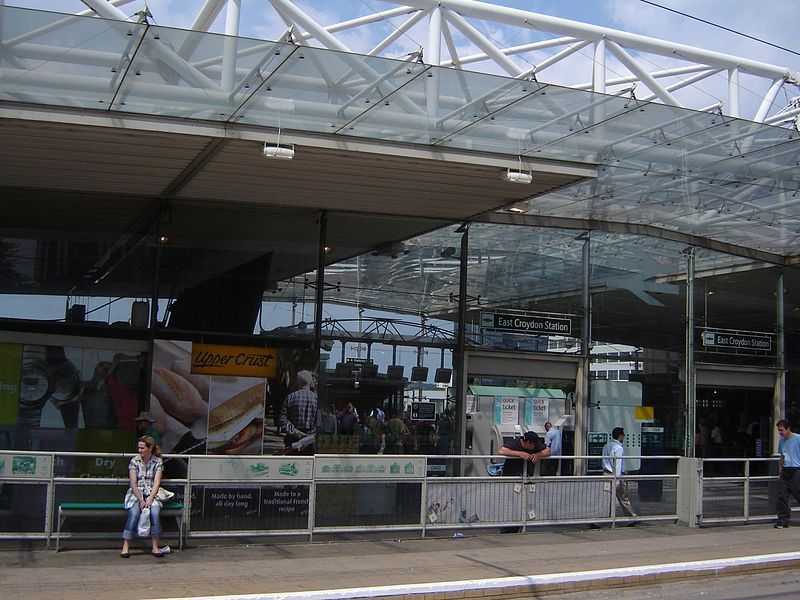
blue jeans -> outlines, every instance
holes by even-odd
[[[123,539],[128,540],[132,540],[136,537],[139,518],[141,510],[138,503],[127,510],[128,514],[127,520],[123,532]],[[161,533],[160,518],[160,512],[161,506],[155,501],[150,508],[150,520],[151,524],[150,535],[153,537],[159,537]]]

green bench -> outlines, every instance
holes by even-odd
[[[123,524],[126,513],[123,503],[94,503],[76,502],[74,503],[61,503],[58,508],[58,519],[56,535],[56,552],[60,550],[61,529],[67,518],[94,518],[111,516],[118,517]],[[160,513],[161,517],[175,517],[178,525],[178,539],[179,549],[183,549],[184,533],[184,504],[175,502],[169,502],[163,505]]]

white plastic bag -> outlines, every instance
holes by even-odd
[[[137,532],[140,537],[144,537],[149,536],[150,532],[151,525],[150,518],[150,507],[144,507],[141,512],[138,523]]]

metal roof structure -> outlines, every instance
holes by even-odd
[[[85,0],[95,18],[0,6],[2,57],[0,61],[0,186],[23,200],[3,226],[6,238],[37,228],[73,241],[87,237],[81,214],[103,212],[90,237],[105,244],[102,256],[86,255],[79,266],[87,283],[100,284],[112,269],[129,260],[128,273],[136,272],[137,248],[152,231],[155,200],[168,200],[183,226],[182,239],[216,235],[220,211],[226,211],[230,229],[239,232],[236,246],[219,234],[218,252],[199,255],[188,250],[172,267],[185,287],[268,251],[283,252],[271,280],[289,278],[315,268],[314,231],[298,233],[309,216],[325,208],[378,216],[368,235],[342,225],[327,261],[335,263],[453,222],[468,220],[651,235],[654,243],[691,244],[774,265],[794,265],[800,250],[800,139],[795,125],[799,109],[775,106],[778,91],[798,85],[798,73],[787,68],[469,0],[386,2],[397,7],[347,22],[322,25],[289,0],[270,0],[286,28],[273,42],[239,37],[238,1],[206,0],[190,31],[153,25],[146,13],[132,19],[118,8],[127,1]],[[688,107],[679,92],[721,75],[726,77],[728,98],[709,107]],[[345,31],[391,21],[391,32],[367,54],[356,54],[342,41]],[[569,86],[544,82],[547,69],[591,49],[590,71]],[[497,46],[474,24],[479,21],[515,26],[536,39],[510,49]],[[408,31],[427,22],[427,46],[401,59],[380,57]],[[764,93],[752,115],[746,115],[737,83],[744,76],[763,82]],[[296,147],[293,161],[264,161],[263,144]],[[515,185],[500,179],[508,169],[533,173],[531,185]],[[647,70],[645,52],[686,63]],[[67,294],[74,272],[37,290]],[[114,294],[142,294],[134,279],[115,282]],[[225,7],[227,36],[205,31]],[[607,57],[626,67],[626,75],[609,76]],[[469,72],[463,67],[483,63],[504,74]],[[478,50],[468,56],[459,51],[458,36]],[[536,245],[507,250],[531,259]],[[273,213],[286,221],[269,228]],[[403,217],[402,225],[380,216]]]

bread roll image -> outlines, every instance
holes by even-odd
[[[263,424],[265,393],[265,382],[261,382],[238,393],[224,401],[209,412],[208,429],[208,454],[241,454],[247,451],[253,452],[260,451],[263,435]]]
[[[192,384],[199,391],[201,398],[207,403],[209,399],[210,375],[191,374],[190,360],[189,356],[175,360],[171,365],[171,370],[184,378]]]
[[[153,425],[156,430],[163,436],[165,434],[167,427],[166,415],[157,397],[151,393],[150,396],[150,412],[156,418],[156,422]]]
[[[191,424],[207,415],[208,405],[203,400],[199,392],[191,383],[181,376],[169,370],[156,367],[153,371],[153,375],[151,383],[151,391],[158,399],[165,411],[170,415],[185,425]]]

